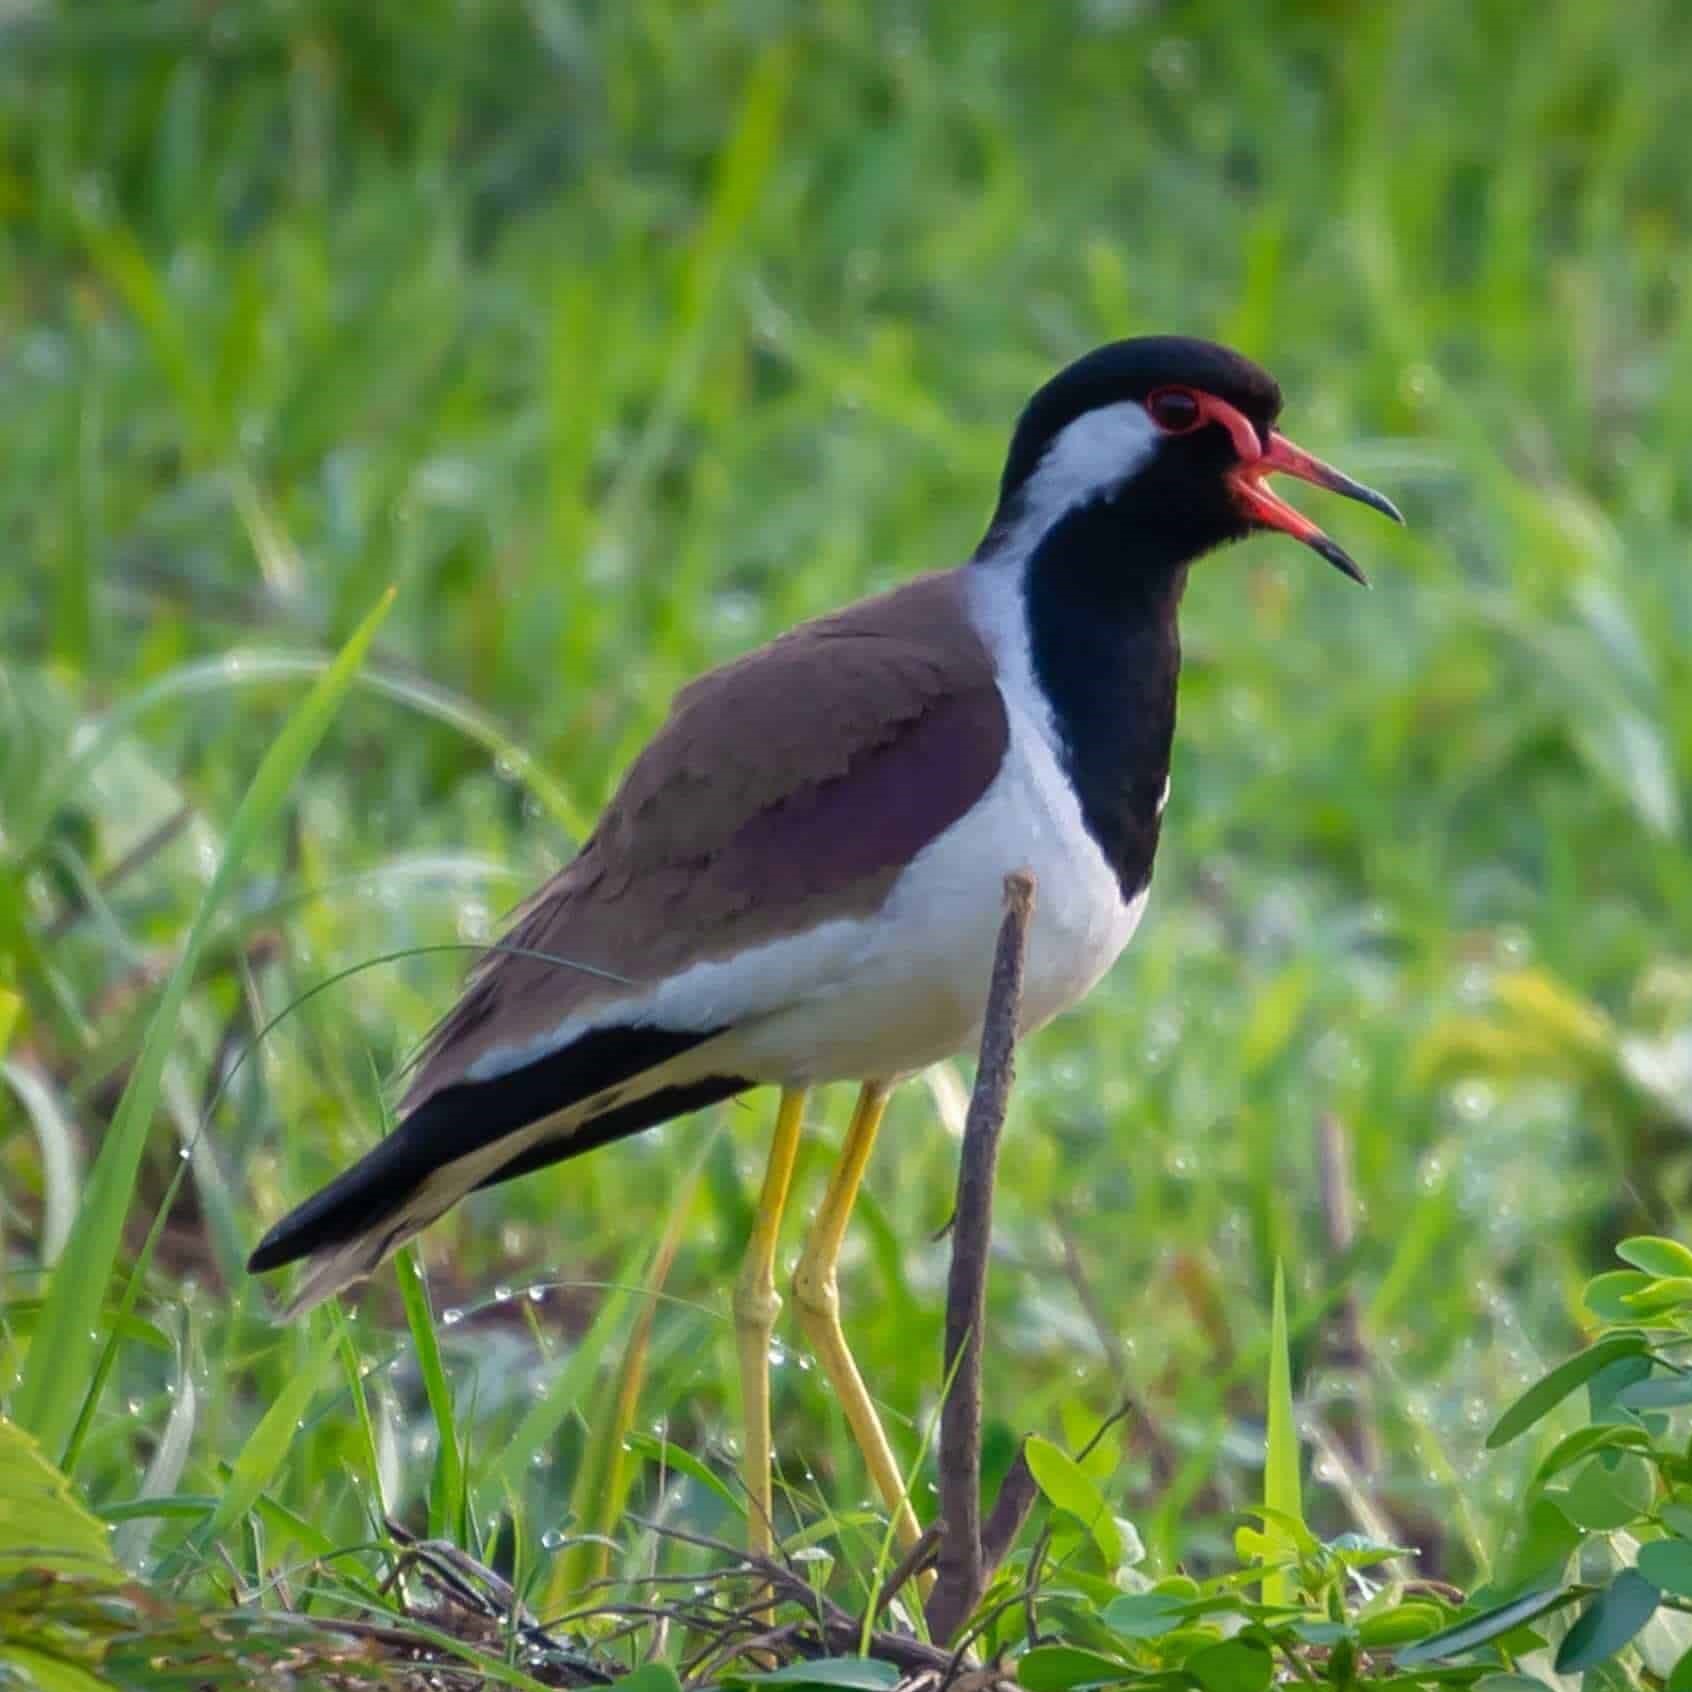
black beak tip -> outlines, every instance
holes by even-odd
[[[1401,526],[1406,526],[1406,520],[1396,504],[1383,494],[1366,485],[1345,477],[1336,482],[1333,490],[1362,503]]]
[[[1407,526],[1407,520],[1395,503],[1383,495],[1375,492],[1371,505],[1380,513],[1401,526]]]
[[[1336,569],[1355,582],[1366,588],[1372,586],[1365,574],[1343,549],[1325,536],[1310,540],[1311,547]]]

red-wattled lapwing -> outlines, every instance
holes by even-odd
[[[793,1281],[802,1323],[904,1539],[918,1533],[893,1455],[840,1330],[835,1262],[891,1086],[978,1039],[1007,872],[1032,868],[1039,892],[1025,963],[1023,1027],[1037,1028],[1085,995],[1130,940],[1146,899],[1167,788],[1179,661],[1177,610],[1191,562],[1217,546],[1269,528],[1296,536],[1353,579],[1364,579],[1347,554],[1264,484],[1280,471],[1399,517],[1391,502],[1298,449],[1274,428],[1282,398],[1273,378],[1238,354],[1201,340],[1160,336],[1106,345],[1074,363],[1034,395],[1015,429],[991,526],[971,560],[802,626],[683,689],[664,727],[634,763],[581,852],[536,895],[425,1044],[391,1136],[271,1230],[250,1259],[256,1272],[307,1259],[296,1311],[363,1276],[470,1191],[546,1166],[763,1084],[781,1088],[772,1149],[734,1302],[746,1416],[744,1462],[756,1548],[770,1544],[769,1338],[779,1305],[772,1269],[809,1087],[842,1079],[862,1084],[845,1143]]]

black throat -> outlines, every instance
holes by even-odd
[[[1168,568],[1157,566],[1160,536],[1127,522],[1118,502],[1102,500],[1070,512],[1046,532],[1026,561],[1023,588],[1034,675],[1049,702],[1086,827],[1110,864],[1125,901],[1145,889],[1151,875],[1170,764],[1180,658],[1177,613],[1191,555],[1182,545],[1170,547]]]

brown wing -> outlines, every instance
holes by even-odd
[[[1009,733],[990,658],[963,609],[961,572],[930,576],[802,627],[684,688],[663,728],[635,761],[581,852],[527,903],[504,943],[473,971],[463,997],[428,1039],[403,1103],[406,1114],[457,1081],[487,1052],[539,1040],[571,1016],[622,1001],[636,1014],[645,989],[691,965],[879,906],[906,861],[972,806],[997,774]]]

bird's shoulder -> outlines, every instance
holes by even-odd
[[[707,673],[680,690],[663,725],[628,769],[594,831],[594,850],[628,859],[632,867],[663,862],[678,852],[691,858],[733,839],[754,817],[823,785],[841,781],[911,735],[940,737],[936,716],[954,720],[1002,751],[1003,717],[992,659],[967,611],[962,572],[931,574],[795,627],[766,645]]]

